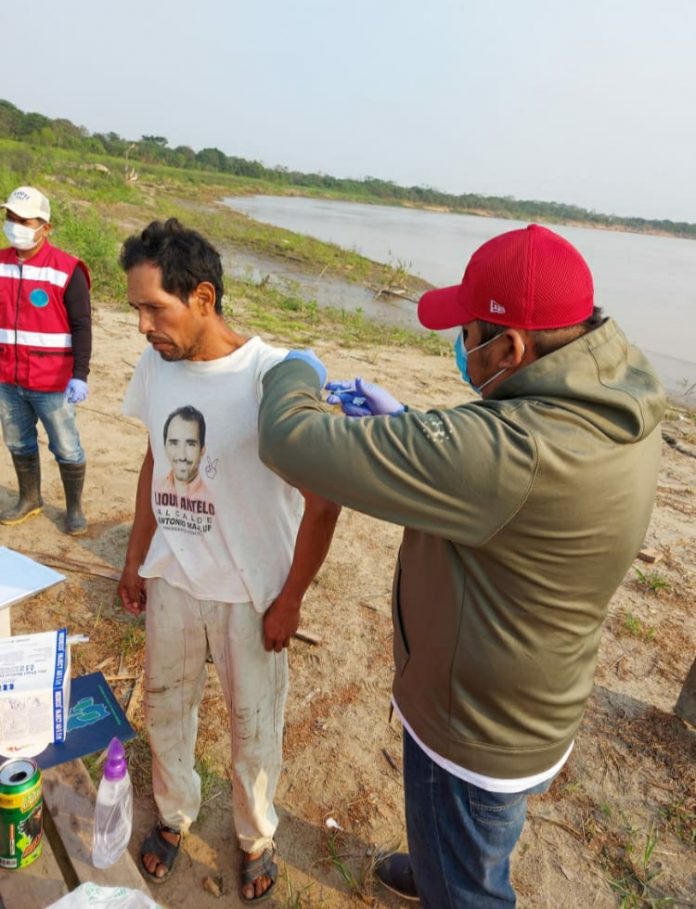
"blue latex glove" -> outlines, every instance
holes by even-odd
[[[344,413],[349,416],[356,417],[379,415],[387,415],[396,416],[405,410],[404,406],[387,391],[376,384],[367,382],[358,377],[354,382],[348,381],[336,381],[327,383],[325,388],[331,392],[327,399],[329,404],[340,404]]]
[[[326,381],[327,376],[327,372],[326,368],[322,362],[310,348],[306,350],[292,350],[286,355],[285,360],[300,360],[305,362],[315,370],[319,378],[320,384],[322,387]]]
[[[88,388],[87,383],[82,380],[75,378],[71,378],[66,388],[65,393],[66,400],[70,403],[77,404],[83,402],[88,397]]]

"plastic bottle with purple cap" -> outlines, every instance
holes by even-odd
[[[102,777],[97,794],[94,821],[92,858],[95,868],[107,868],[116,862],[125,850],[130,839],[132,828],[132,810],[133,800],[132,785],[128,772],[126,755],[123,745],[117,738],[113,738],[109,744]]]

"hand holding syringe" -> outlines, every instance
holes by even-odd
[[[384,415],[396,416],[405,410],[404,406],[386,390],[373,383],[365,382],[358,376],[354,381],[346,380],[340,380],[329,382],[324,386],[330,393],[327,399],[328,404],[339,404],[346,416],[357,417]]]

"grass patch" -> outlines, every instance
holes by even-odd
[[[285,345],[297,347],[310,346],[328,337],[345,347],[370,346],[410,347],[432,355],[450,355],[450,344],[435,333],[422,333],[384,324],[370,319],[361,311],[350,312],[331,307],[319,307],[316,301],[308,301],[279,289],[239,279],[226,279],[227,297],[225,304],[225,314],[238,327],[281,339]]]
[[[624,909],[638,909],[638,907],[650,907],[650,909],[664,909],[675,904],[674,898],[660,892],[654,883],[661,872],[653,860],[653,853],[658,841],[658,836],[653,827],[646,833],[644,845],[636,855],[635,828],[629,827],[627,840],[624,845],[623,853],[618,857],[618,867],[616,876],[609,876],[608,880],[611,888],[621,899],[620,906]]]
[[[327,836],[326,841],[328,856],[332,865],[348,888],[352,895],[368,905],[373,905],[372,892],[372,874],[373,864],[372,859],[355,875],[347,864],[347,859],[352,857],[341,853],[339,843],[340,834],[336,831]]]
[[[300,888],[296,888],[292,881],[286,863],[283,866],[282,878],[277,887],[278,892],[275,897],[280,909],[321,909],[324,905],[323,899],[320,903],[310,900],[310,893],[313,886],[311,883]]]
[[[366,905],[373,906],[375,901],[373,894],[375,879],[375,869],[382,861],[395,851],[395,848],[382,849],[371,849],[361,862],[358,870],[355,874],[347,862],[357,857],[352,854],[347,854],[341,851],[341,844],[346,837],[340,831],[334,830],[326,836],[326,845],[328,856],[328,860],[344,882],[354,899],[359,900]]]
[[[666,577],[656,570],[644,572],[640,569],[636,567],[635,569],[638,583],[640,587],[652,593],[658,593],[663,590],[667,591],[671,589],[671,585]]]
[[[680,904],[679,900],[660,885],[659,879],[662,869],[656,850],[659,842],[666,848],[662,841],[683,819],[687,823],[682,829],[688,839],[690,834],[688,817],[684,817],[684,809],[691,806],[688,801],[675,798],[669,818],[662,808],[642,826],[636,825],[622,808],[621,803],[613,804],[605,800],[598,802],[582,797],[574,800],[577,821],[574,826],[554,821],[578,839],[597,860],[608,885],[617,897],[617,905],[625,909],[657,909]],[[531,812],[530,817],[535,820],[535,815]]]
[[[659,812],[664,824],[678,839],[687,844],[696,847],[696,804],[696,800],[692,797],[690,806],[686,801],[675,798],[667,805],[660,808]]]
[[[652,626],[647,626],[638,618],[630,612],[626,612],[623,619],[622,630],[631,636],[635,637],[646,642],[650,641],[656,636],[656,628]]]
[[[50,241],[83,260],[89,267],[92,280],[92,295],[103,302],[113,302],[123,300],[126,294],[125,277],[118,263],[118,258],[121,241],[117,231],[98,211],[90,207],[83,207],[82,211],[65,203],[59,203],[52,209],[52,218],[56,224]]]
[[[130,620],[124,623],[118,645],[118,651],[124,662],[136,653],[144,650],[145,642],[145,631],[144,624],[137,620]]]

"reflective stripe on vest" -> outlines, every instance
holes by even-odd
[[[33,347],[60,348],[70,349],[72,346],[72,338],[71,334],[22,331],[15,332],[14,330],[0,328],[0,342],[10,343],[12,344],[17,343]]]
[[[68,273],[49,267],[39,267],[26,265],[22,268],[21,277],[25,280],[39,281],[54,285],[61,288],[65,287],[69,277]],[[18,265],[8,264],[0,264],[0,278],[12,278],[19,281],[20,275],[20,269]]]

